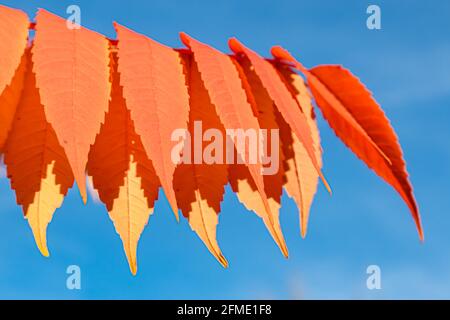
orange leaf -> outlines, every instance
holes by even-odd
[[[339,66],[319,66],[308,71],[285,50],[279,47],[275,47],[271,50],[275,57],[291,63],[305,74],[316,101],[324,116],[339,138],[364,162],[397,191],[409,207],[416,224],[420,239],[423,240],[423,234],[420,216],[409,179],[401,149],[396,135],[384,113],[370,93],[360,81],[346,69]]]
[[[298,104],[292,96],[280,78],[276,70],[272,64],[264,59],[255,52],[247,48],[236,39],[234,38],[229,40],[229,47],[237,54],[245,54],[251,62],[254,68],[256,73],[260,78],[263,85],[274,102],[283,117],[304,146],[314,166],[329,192],[332,192],[323,175],[314,151],[314,147],[310,129],[305,116]]]
[[[112,89],[109,110],[89,154],[88,173],[92,178],[94,188],[98,191],[99,197],[105,204],[116,229],[122,239],[123,245],[132,274],[137,274],[137,259],[136,255],[139,238],[148,221],[149,217],[153,212],[154,203],[158,196],[159,182],[154,170],[152,163],[146,156],[140,137],[137,135],[123,96],[120,84],[120,76],[117,72],[117,58],[113,60]]]
[[[215,106],[217,113],[226,129],[240,129],[245,132],[250,129],[259,132],[260,127],[257,120],[252,112],[252,107],[248,102],[238,70],[230,57],[190,37],[186,33],[181,33],[180,36],[184,44],[192,50],[194,59],[198,66],[201,77],[209,94],[211,101]],[[275,217],[269,205],[264,188],[264,181],[261,172],[262,167],[260,163],[250,163],[249,158],[249,152],[248,148],[239,148],[234,138],[233,140],[238,150],[238,155],[244,161],[248,168],[264,205],[266,217],[270,231],[275,236],[275,240],[285,254],[287,255],[287,249],[283,238],[281,238],[275,230]]]
[[[26,53],[22,57],[21,62],[10,84],[6,86],[5,90],[0,94],[0,153],[3,153],[3,148],[8,139],[8,135],[11,129],[15,114],[17,106],[20,100],[24,84],[25,72],[27,68],[27,62]]]
[[[0,36],[1,40],[0,45],[0,92],[2,92],[11,81],[19,66],[27,44],[29,20],[27,16],[23,11],[9,8],[2,5],[0,5]]]
[[[190,163],[181,163],[176,169],[174,179],[175,190],[178,204],[184,216],[188,218],[191,228],[197,233],[208,249],[225,268],[229,265],[222,253],[216,239],[216,228],[218,224],[218,217],[220,210],[220,204],[223,199],[224,188],[227,183],[227,165],[223,163],[193,163],[196,151],[194,146],[201,147],[202,154],[207,151],[207,147],[218,141],[202,141],[202,145],[196,146],[195,138],[196,122],[201,124],[203,133],[210,129],[219,130],[221,136],[225,137],[225,131],[210,100],[208,93],[200,77],[197,65],[189,54],[185,54],[183,57],[188,70],[187,76],[189,85],[190,105],[189,119],[190,149]],[[223,145],[218,147],[223,148]]]
[[[123,94],[135,125],[136,131],[141,137],[143,144],[148,156],[152,161],[155,169],[167,198],[178,221],[178,209],[173,184],[173,175],[177,164],[171,158],[171,150],[173,146],[171,142],[171,134],[178,129],[187,129],[189,106],[189,99],[182,66],[179,54],[174,50],[115,23],[119,41],[118,45],[119,71],[121,75],[121,84],[123,88]]]
[[[13,121],[15,112],[23,86],[23,82],[26,65],[26,60],[24,56],[26,45],[27,47],[28,29],[29,23],[28,18],[24,12],[0,5],[0,105],[0,153],[1,153]]]
[[[12,188],[16,191],[17,203],[22,206],[25,215],[32,229],[37,244],[43,256],[49,256],[46,242],[46,229],[56,209],[60,207],[69,188],[73,185],[74,179],[66,156],[51,125],[47,122],[40,99],[39,92],[36,86],[34,74],[29,67],[26,73],[24,90],[18,106],[12,129],[5,150],[5,161]]]
[[[85,171],[90,145],[93,144],[108,107],[108,102],[110,90],[109,75],[109,62],[108,41],[102,35],[84,28],[72,29],[67,27],[66,20],[41,9],[38,13],[36,19],[36,34],[33,49],[33,60],[37,86],[41,96],[41,101],[44,106],[47,119],[52,125],[66,153],[84,202],[87,200]]]
[[[306,150],[297,137],[290,129],[283,119],[280,119],[280,133],[285,161],[285,182],[284,186],[288,195],[292,197],[296,203],[300,211],[300,228],[302,237],[306,236],[310,210],[318,185],[318,181],[319,177]],[[312,100],[309,92],[301,76],[286,67],[281,67],[277,69],[283,77],[289,89],[300,105],[306,117],[307,122],[310,128],[313,141],[314,151],[320,168],[322,165],[322,152],[320,144],[320,137],[312,104]]]
[[[274,238],[283,236],[279,220],[279,212],[281,205],[281,200],[284,170],[282,164],[282,157],[281,145],[272,145],[272,139],[273,131],[279,129],[276,119],[279,114],[274,105],[272,100],[263,86],[258,76],[255,72],[248,58],[244,57],[236,58],[238,68],[245,85],[244,87],[250,104],[256,112],[258,121],[261,128],[267,130],[267,135],[265,138],[267,156],[271,156],[274,162],[274,156],[279,158],[277,162],[268,165],[279,166],[271,169],[275,171],[263,176],[265,192],[268,198],[268,202],[274,217],[274,227],[276,234],[271,234]],[[237,164],[229,166],[229,179],[231,187],[236,194],[239,200],[246,208],[255,212],[258,216],[262,218],[267,227],[270,223],[265,216],[265,208],[257,189],[246,166]],[[287,249],[283,253],[287,256]],[[270,232],[272,228],[268,228]]]

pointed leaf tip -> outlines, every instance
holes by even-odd
[[[283,60],[287,60],[285,61],[294,63],[295,60],[289,52],[289,51],[278,45],[274,46],[270,49],[272,55],[273,56],[278,59]]]
[[[185,46],[190,47],[190,37],[187,33],[183,32],[180,32],[179,35],[180,39]]]
[[[86,205],[87,203],[87,190],[86,186],[82,187],[79,187],[79,192],[82,199],[83,204]],[[81,185],[77,183],[78,187],[79,186]]]
[[[302,72],[307,72],[307,69],[297,60],[291,55],[289,51],[280,46],[273,46],[270,51],[273,57],[280,60],[288,63],[294,65],[294,67]]]
[[[241,44],[237,38],[233,37],[228,40],[228,44],[231,50],[236,53],[244,53],[244,48],[242,44]]]
[[[32,231],[36,245],[38,248],[41,254],[45,257],[49,257],[49,251],[47,246],[46,231],[47,226],[45,225],[43,226],[39,225],[39,218],[35,216],[40,213],[38,212],[29,212],[27,217],[26,218],[32,230]]]
[[[126,253],[127,259],[129,266],[130,271],[134,277],[137,273],[137,258],[136,251],[132,252],[128,252],[128,250]]]
[[[45,257],[49,257],[50,255],[50,253],[49,253],[46,241],[44,242],[36,242],[36,243],[41,254]],[[46,237],[46,235],[42,235],[39,237]]]

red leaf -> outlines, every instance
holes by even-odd
[[[180,34],[182,42],[191,49],[195,60],[198,66],[202,79],[209,94],[211,101],[215,106],[218,114],[222,122],[226,129],[241,129],[245,131],[249,129],[259,132],[260,127],[252,111],[252,106],[248,103],[245,91],[237,69],[230,57],[190,37],[184,33]],[[274,215],[270,208],[264,188],[264,183],[261,171],[261,165],[259,162],[255,164],[249,162],[249,151],[246,147],[245,150],[238,150],[240,156],[245,162],[255,183],[264,204],[265,211],[265,216],[269,222],[268,226],[277,243],[287,256],[287,250],[284,240],[275,230]]]
[[[339,138],[363,161],[398,192],[408,206],[416,223],[420,239],[423,240],[423,234],[420,216],[409,179],[401,148],[395,133],[384,113],[372,95],[360,81],[346,69],[339,66],[319,66],[308,71],[285,50],[279,47],[273,47],[272,52],[275,57],[291,63],[305,74],[316,101],[324,116]]]
[[[297,102],[292,96],[280,77],[273,65],[253,51],[247,48],[236,39],[232,38],[229,42],[230,48],[237,54],[245,54],[251,62],[263,85],[274,102],[283,117],[304,146],[314,166],[329,192],[332,192],[321,171],[318,160],[314,151],[314,146],[309,127],[305,116]]]

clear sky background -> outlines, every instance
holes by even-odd
[[[120,239],[116,233],[103,205],[90,202],[84,207],[75,187],[71,190],[62,207],[56,213],[48,231],[50,258],[42,257],[35,246],[30,229],[3,174],[0,183],[0,298],[53,298],[60,299],[123,298],[202,299],[225,298],[299,299],[322,298],[450,298],[450,35],[450,2],[446,0],[422,1],[330,1],[318,0],[272,1],[92,1],[59,1],[1,0],[2,4],[23,9],[32,17],[39,6],[64,17],[68,4],[78,4],[82,9],[82,25],[115,38],[112,22],[116,21],[170,46],[181,46],[177,33],[183,31],[227,53],[227,38],[235,36],[262,55],[268,55],[271,45],[282,44],[307,66],[330,63],[342,64],[351,69],[374,93],[398,133],[422,215],[426,241],[421,245],[407,208],[393,190],[370,171],[337,139],[320,116],[319,121],[324,151],[324,171],[334,191],[331,198],[321,185],[313,205],[308,237],[304,240],[299,237],[298,212],[292,200],[283,196],[281,222],[290,251],[290,259],[284,259],[259,218],[244,208],[228,188],[222,207],[218,236],[222,249],[230,264],[230,269],[223,269],[191,230],[186,220],[176,223],[165,198],[161,195],[150,221],[141,238],[138,255],[139,271],[135,278],[130,274]],[[380,5],[382,12],[382,31],[371,31],[366,28],[366,7],[371,4]],[[382,290],[369,291],[366,287],[366,267],[373,264],[380,266]],[[67,290],[66,285],[66,267],[79,264],[82,273],[81,290]]]

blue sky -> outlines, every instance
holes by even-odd
[[[228,188],[222,207],[218,236],[223,251],[230,263],[230,269],[223,269],[209,253],[184,220],[176,224],[165,197],[161,196],[140,241],[138,276],[130,275],[121,243],[103,206],[92,202],[83,207],[76,188],[71,190],[62,207],[56,213],[48,231],[50,258],[43,258],[36,248],[30,231],[6,179],[0,178],[0,298],[49,298],[64,299],[121,298],[178,299],[247,298],[289,299],[334,298],[450,298],[450,125],[450,2],[435,0],[432,5],[419,1],[268,1],[74,1],[15,1],[0,1],[6,5],[23,9],[32,17],[39,6],[64,17],[67,5],[78,4],[82,11],[82,25],[114,38],[113,21],[119,22],[170,46],[181,46],[177,33],[183,31],[223,51],[227,51],[227,39],[233,36],[265,56],[274,44],[282,44],[307,66],[328,63],[340,63],[351,69],[372,90],[396,129],[402,144],[424,224],[425,243],[420,243],[412,220],[406,207],[394,191],[371,172],[336,138],[320,116],[319,121],[324,151],[324,171],[333,188],[333,197],[321,186],[313,205],[308,237],[303,241],[299,236],[297,210],[292,200],[283,197],[281,220],[291,256],[285,260],[258,218],[243,208]],[[366,9],[369,4],[380,5],[382,13],[382,30],[372,32],[366,28]],[[380,265],[382,290],[369,291],[366,287],[366,267],[372,264]],[[67,290],[66,285],[66,267],[73,264],[80,265],[82,290]]]

